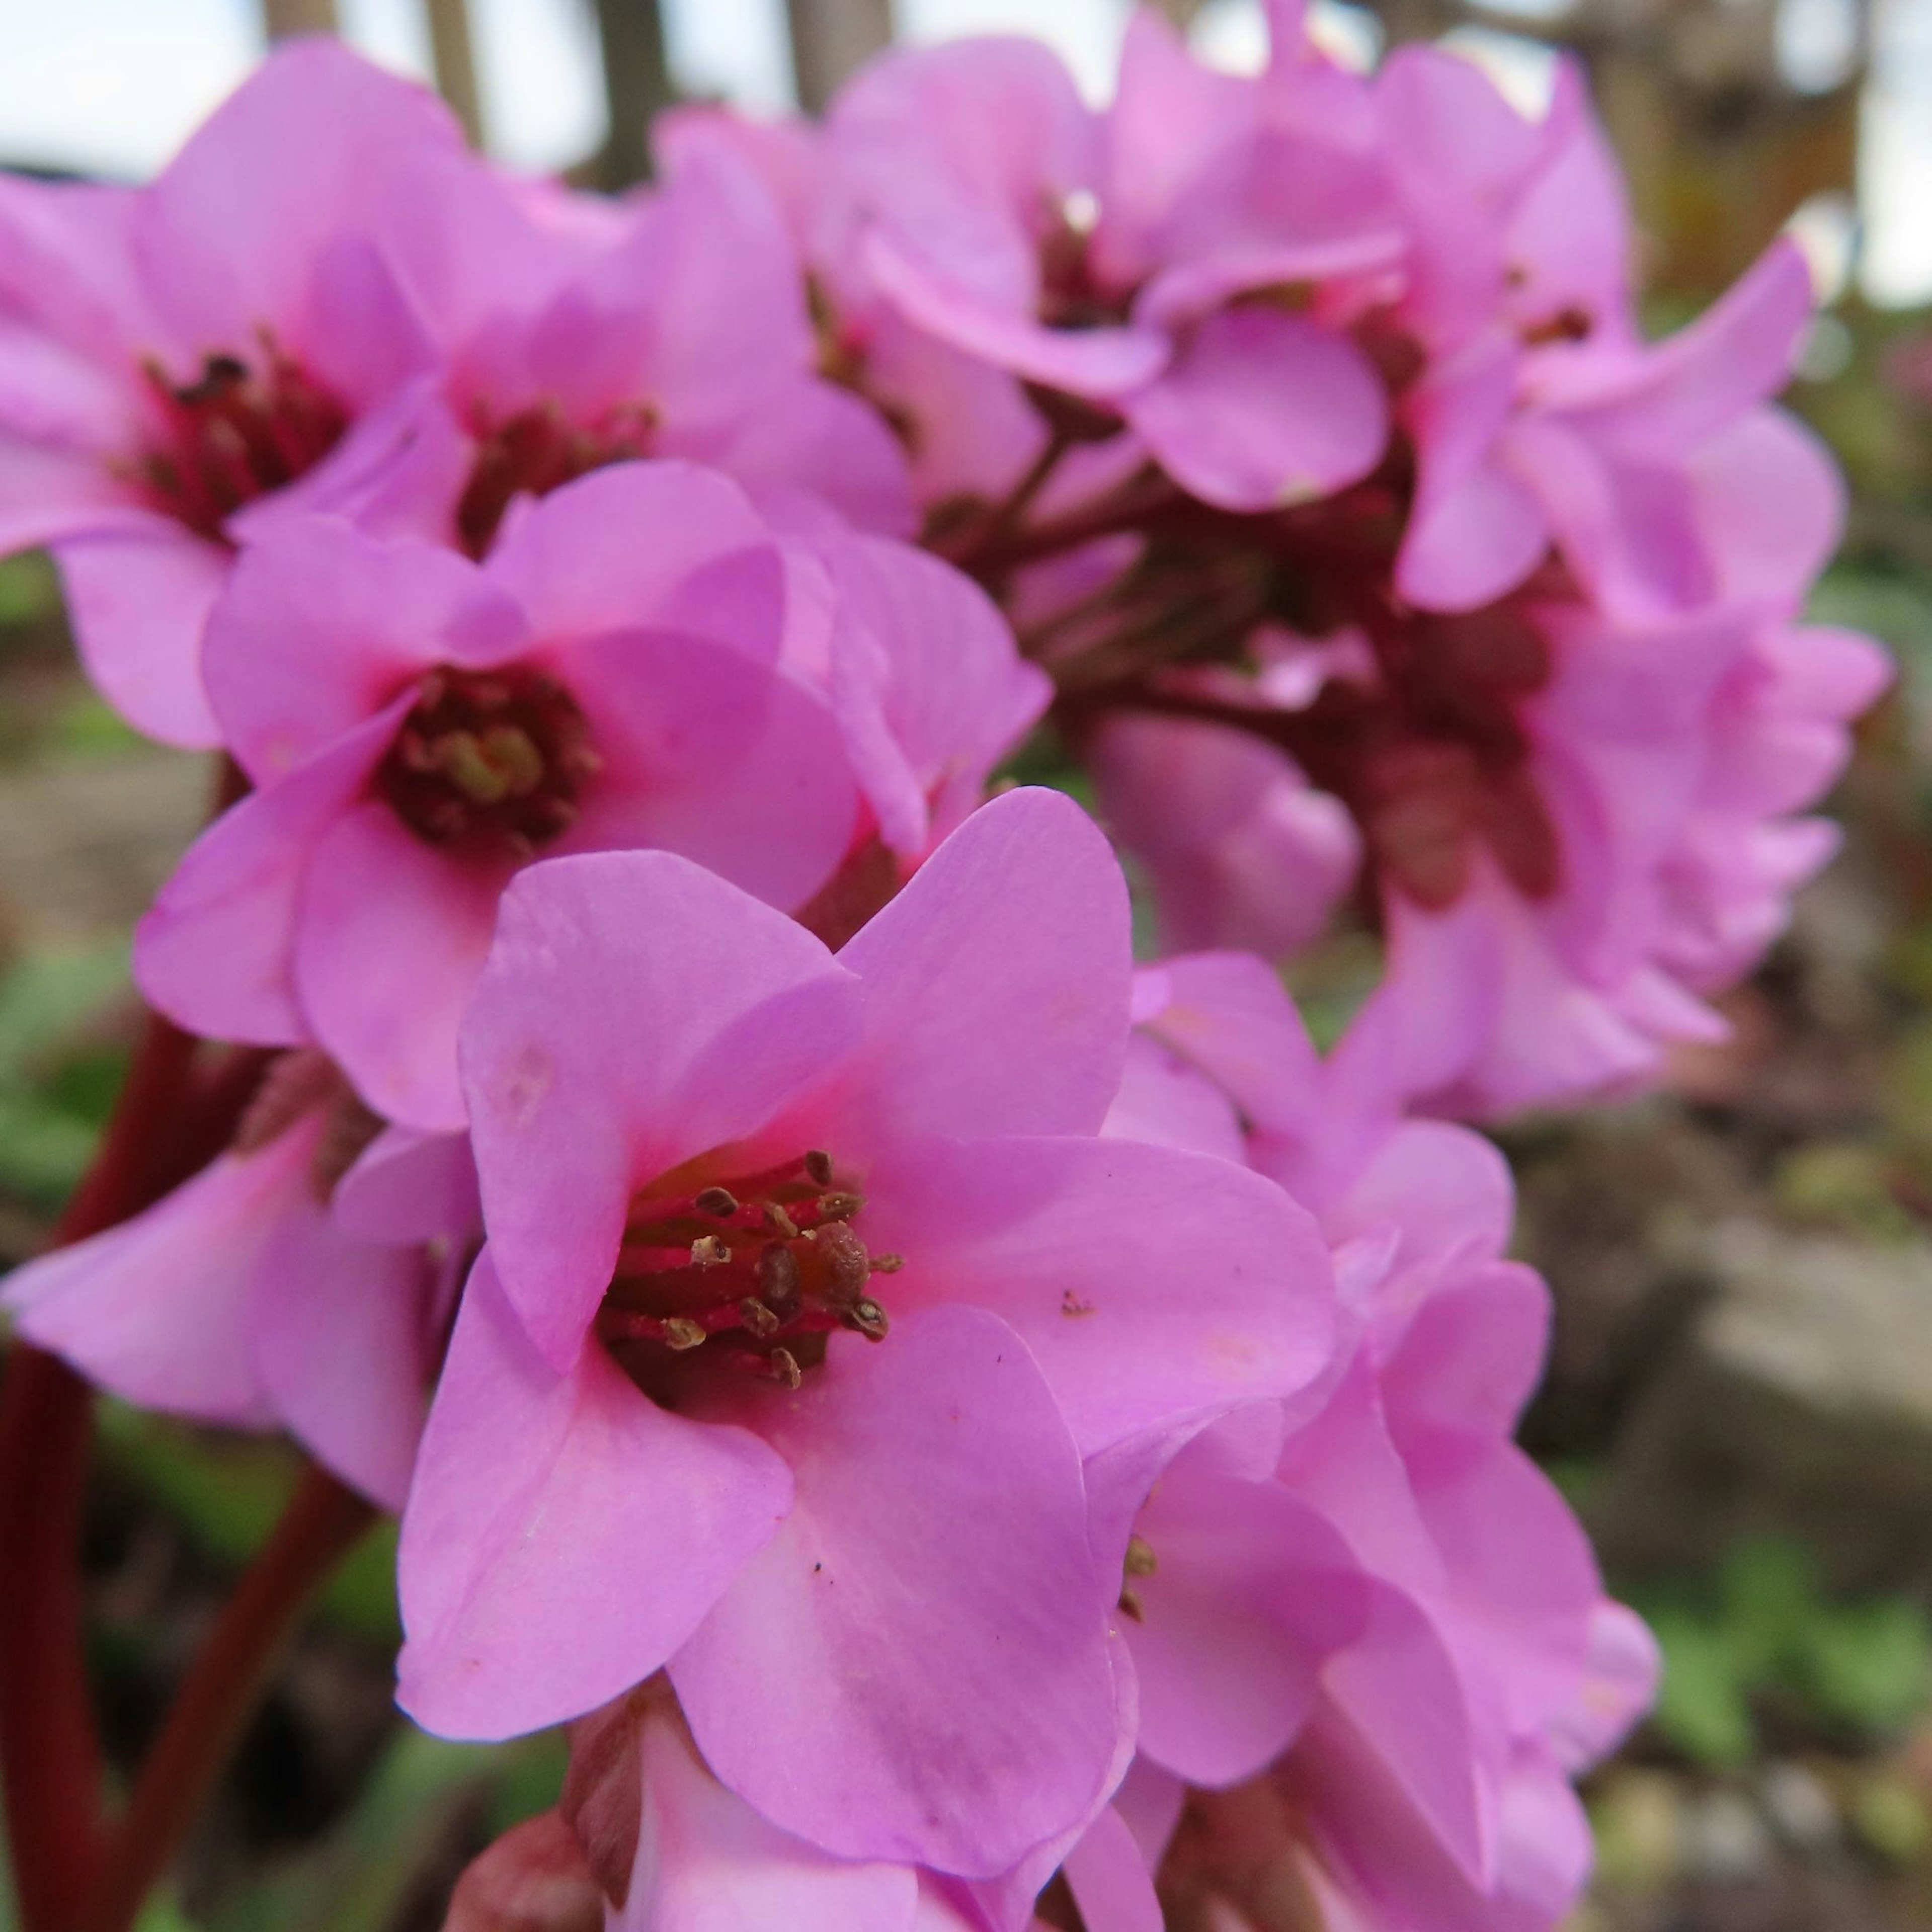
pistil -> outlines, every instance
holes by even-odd
[[[530,668],[514,666],[484,673],[442,666],[422,678],[416,700],[378,772],[377,785],[405,824],[428,843],[522,862],[559,837],[576,822],[580,789],[601,768],[583,712],[568,691],[550,674]]]

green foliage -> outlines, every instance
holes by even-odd
[[[35,1210],[50,1214],[59,1206],[86,1166],[122,1075],[124,1049],[102,1031],[102,1016],[126,988],[128,945],[118,938],[110,942],[31,955],[14,963],[0,978],[0,1190]]]
[[[99,1438],[104,1466],[178,1528],[206,1557],[238,1569],[266,1540],[291,1494],[298,1464],[292,1449],[279,1439],[227,1435],[194,1428],[112,1402],[102,1406]],[[392,1648],[400,1641],[394,1593],[395,1531],[386,1521],[365,1538],[332,1577],[318,1604],[319,1616],[340,1631],[380,1648]]]
[[[1812,1560],[1802,1546],[1784,1538],[1741,1541],[1724,1558],[1713,1584],[1703,1590],[1678,1588],[1640,1601],[1665,1652],[1665,1677],[1654,1723],[1662,1738],[1696,1762],[1714,1769],[1736,1769],[1757,1754],[1760,1725],[1769,1717],[1813,1733],[1867,1743],[1904,1730],[1932,1701],[1932,1621],[1918,1603],[1899,1598],[1834,1604],[1821,1590]]]

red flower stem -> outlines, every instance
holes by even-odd
[[[310,1464],[268,1540],[254,1556],[180,1689],[139,1775],[124,1821],[110,1846],[104,1874],[81,1923],[84,1932],[129,1932],[151,1888],[168,1865],[224,1770],[301,1618],[322,1583],[376,1520],[374,1507],[318,1466]]]
[[[101,1764],[85,1665],[79,1551],[92,1431],[88,1387],[60,1360],[17,1340],[10,1349],[0,1400],[0,1761],[15,1876],[25,1932],[64,1932],[74,1924],[100,1866]],[[138,1212],[174,1184],[182,1143],[166,1135],[189,1072],[196,1042],[162,1018],[148,1018],[98,1154],[56,1227],[56,1245],[78,1241]]]

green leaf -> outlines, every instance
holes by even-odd
[[[1665,1654],[1664,1678],[1654,1721],[1666,1740],[1692,1760],[1712,1769],[1732,1769],[1750,1760],[1756,1737],[1740,1657],[1724,1630],[1688,1612],[1673,1610],[1654,1612],[1652,1625]]]

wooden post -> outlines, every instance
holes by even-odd
[[[894,32],[891,0],[786,0],[796,91],[801,106],[810,112],[820,112],[843,82],[868,58],[890,44]]]
[[[262,12],[266,36],[272,43],[304,33],[334,33],[339,29],[334,0],[262,0]]]
[[[466,0],[424,0],[434,74],[438,88],[460,121],[472,145],[480,148],[484,146],[484,124]]]
[[[593,0],[603,62],[609,134],[593,169],[598,184],[610,190],[620,190],[641,178],[649,172],[648,129],[652,117],[674,98],[658,0]]]

